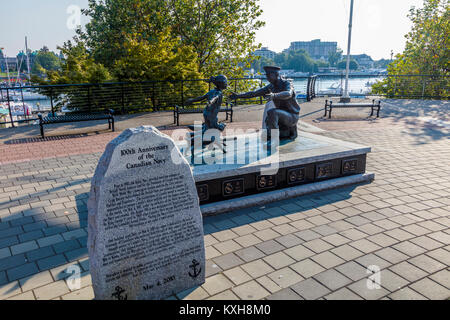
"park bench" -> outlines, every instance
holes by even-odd
[[[114,127],[114,123],[113,110],[108,110],[108,113],[103,113],[81,114],[77,114],[59,115],[53,116],[55,115],[42,116],[42,114],[38,114],[41,135],[44,139],[44,125],[51,124],[59,123],[78,122],[84,121],[103,120],[108,120],[109,129],[112,129],[112,131],[115,131]]]
[[[188,108],[176,106],[174,108],[174,122],[178,127],[179,125],[179,118],[180,114],[186,114],[203,113],[204,109],[204,108],[195,107],[193,108]],[[226,119],[227,121],[230,117],[230,122],[234,121],[233,120],[233,104],[231,103],[226,103],[226,106],[220,108],[219,112],[226,112]]]
[[[375,108],[376,110],[377,108],[377,117],[379,117],[379,112],[381,107],[380,103],[380,99],[376,104],[375,100],[372,100],[372,103],[334,103],[331,101],[326,100],[325,103],[325,112],[324,117],[327,117],[327,111],[330,119],[331,117],[332,109],[335,108],[356,108],[369,107],[371,108],[371,112],[370,116],[373,116]]]

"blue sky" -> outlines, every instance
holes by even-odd
[[[279,52],[288,47],[291,41],[306,41],[319,38],[325,41],[337,41],[339,47],[346,51],[347,43],[348,17],[350,0],[259,0],[264,12],[262,18],[266,22],[266,26],[257,32],[257,41],[275,51]],[[38,49],[45,45],[54,50],[65,41],[71,39],[75,33],[67,26],[74,14],[66,13],[71,4],[82,8],[87,6],[88,0],[18,0],[10,1],[2,0],[0,24],[0,47],[4,47],[7,55],[14,55],[24,48],[24,37],[28,35],[28,44],[31,49]],[[411,25],[409,20],[406,16],[411,5],[422,6],[422,0],[355,0],[352,40],[352,54],[367,53],[376,59],[389,58],[391,49],[396,53],[403,51],[405,41],[404,36],[410,29]],[[81,24],[87,23],[86,17],[81,17]]]

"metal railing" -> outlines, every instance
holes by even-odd
[[[12,126],[16,124],[32,122],[37,120],[36,114],[47,112],[54,115],[63,112],[75,112],[84,113],[103,112],[112,108],[116,113],[125,114],[173,110],[175,105],[185,106],[186,99],[202,95],[211,88],[211,84],[202,79],[186,80],[102,83],[92,84],[75,84],[11,87],[0,87],[0,98],[3,108],[0,108],[0,124],[7,124]],[[351,74],[349,84],[349,94],[354,97],[381,96],[392,98],[448,99],[450,77],[446,76],[416,75]],[[297,77],[288,77],[293,80],[298,99],[302,101],[309,101],[316,97],[330,97],[342,95],[344,78],[343,74],[316,75]],[[227,96],[232,92],[243,92],[258,89],[269,83],[265,78],[233,78],[228,81],[228,88],[223,94]],[[233,104],[263,104],[263,97],[248,99],[240,99]]]

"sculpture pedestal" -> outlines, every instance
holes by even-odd
[[[366,173],[366,154],[371,151],[370,147],[343,141],[305,132],[299,132],[299,137],[294,141],[280,144],[275,151],[265,155],[262,143],[252,143],[257,136],[248,135],[245,144],[239,139],[243,136],[236,136],[237,140],[226,136],[227,154],[222,154],[216,151],[216,157],[212,157],[215,151],[208,150],[198,153],[193,160],[199,162],[203,156],[206,163],[202,164],[193,164],[192,168],[203,215],[211,215],[246,207],[257,205],[347,185],[373,181],[374,174]],[[184,149],[183,143],[177,143],[178,148]],[[237,143],[231,143],[231,141],[241,141]]]

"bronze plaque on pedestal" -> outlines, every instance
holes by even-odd
[[[301,168],[296,168],[288,170],[287,173],[287,183],[289,184],[293,184],[305,181],[305,168],[303,167],[299,167]]]
[[[244,193],[245,189],[244,188],[244,179],[242,178],[237,178],[239,179],[228,180],[223,182],[222,195],[225,196],[231,196]]]

